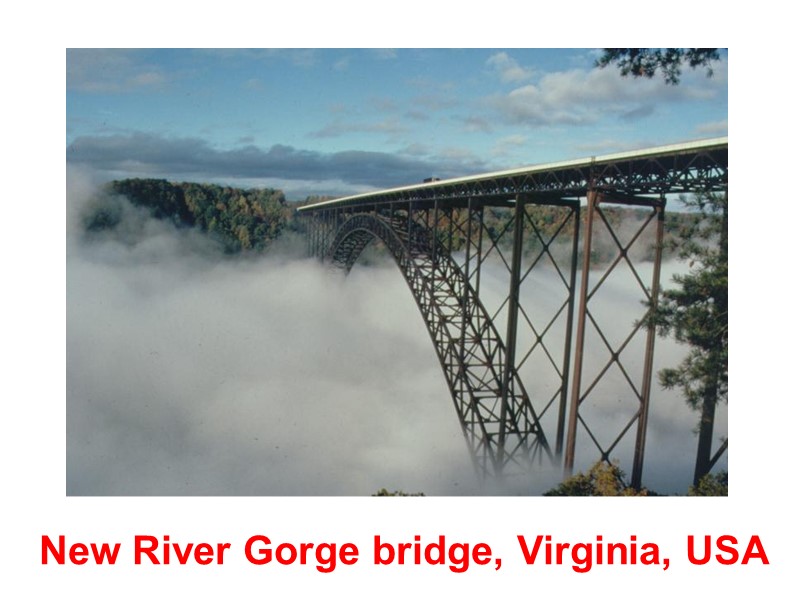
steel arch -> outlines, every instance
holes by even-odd
[[[512,475],[528,473],[537,461],[553,459],[546,437],[530,400],[514,367],[508,367],[507,350],[487,311],[451,255],[438,239],[434,230],[428,229],[406,216],[361,213],[349,217],[337,227],[326,256],[332,263],[348,272],[371,241],[380,240],[391,253],[410,289],[424,320],[443,370],[474,465],[481,475]]]

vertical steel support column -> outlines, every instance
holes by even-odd
[[[565,337],[564,356],[562,365],[562,385],[560,396],[558,413],[556,447],[556,457],[561,458],[563,451],[565,426],[568,396],[569,376],[574,309],[575,291],[575,284],[577,268],[580,226],[580,205],[576,204],[573,208],[573,239],[570,270],[569,291]]]
[[[319,257],[324,257],[324,252],[322,238],[324,231],[324,212],[318,214],[317,219],[316,249],[317,255]]]
[[[323,213],[323,229],[322,246],[321,253],[325,254],[328,244],[330,216],[330,211],[326,209]]]
[[[315,212],[312,216],[312,221],[311,244],[311,251],[313,256],[318,257],[317,246],[317,241],[318,223],[319,215]]]
[[[467,207],[467,215],[468,219],[467,226],[464,271],[464,277],[465,285],[463,286],[461,302],[462,310],[462,315],[461,354],[461,360],[463,364],[465,353],[465,340],[466,336],[467,322],[471,317],[466,311],[468,304],[468,294],[470,278],[470,268],[472,240],[472,211],[473,199],[469,197]]]
[[[324,217],[322,213],[318,213],[316,221],[316,232],[315,239],[316,253],[318,257],[324,256],[324,251],[322,248],[323,220]]]
[[[323,256],[322,244],[322,240],[324,224],[324,210],[318,214],[317,223],[317,233],[316,238],[317,256]]]
[[[453,239],[455,212],[456,209],[451,206],[448,212],[449,216],[448,237],[448,256],[452,256]]]
[[[518,194],[515,202],[513,252],[509,288],[509,301],[507,323],[505,364],[502,377],[502,398],[500,420],[501,424],[498,442],[496,472],[500,473],[502,469],[505,449],[505,438],[511,380],[516,368],[515,357],[518,312],[519,308],[519,293],[522,255],[523,227],[525,215],[525,206],[523,196]]]
[[[572,394],[568,424],[564,466],[564,473],[565,477],[571,476],[574,466],[576,437],[580,397],[580,392],[585,334],[589,272],[591,267],[592,234],[594,214],[599,195],[596,190],[590,189],[587,193],[587,210],[584,240],[583,257],[578,315]]]
[[[648,324],[641,394],[641,405],[639,415],[631,479],[631,486],[636,489],[640,489],[643,469],[645,444],[650,399],[656,331],[655,324],[651,318]],[[654,207],[657,212],[656,233],[656,244],[652,278],[651,297],[651,306],[648,316],[652,316],[658,307],[664,224],[665,208],[666,201],[663,195],[659,202]]]
[[[482,249],[482,243],[484,231],[484,205],[481,203],[478,215],[479,216],[478,229],[478,242],[476,258],[477,262],[477,267],[476,282],[474,288],[477,297],[480,297],[480,280],[481,268],[483,260]]]
[[[333,232],[333,210],[327,210],[326,231],[326,236],[324,246],[324,251],[327,252],[332,242]]]
[[[305,217],[306,233],[306,253],[309,257],[314,255],[311,250],[311,227],[314,220],[314,214]]]
[[[308,220],[306,234],[308,237],[308,256],[316,256],[314,253],[314,212],[308,215]]]
[[[439,201],[435,199],[434,204],[434,214],[433,223],[431,231],[431,246],[432,262],[434,266],[437,264],[437,238],[439,214]]]
[[[328,209],[323,212],[323,222],[321,244],[321,254],[325,254],[327,248],[329,227],[330,213]]]
[[[412,222],[413,224],[412,215],[413,205],[411,201],[409,201],[407,211],[406,242],[408,245],[410,253],[415,254],[414,240],[412,234]]]
[[[327,225],[326,230],[325,251],[327,252],[331,245],[333,238],[334,230],[334,226],[333,221],[335,212],[333,208],[327,211]]]
[[[319,224],[318,247],[318,256],[324,256],[325,252],[324,248],[324,244],[326,224],[327,212],[323,209],[319,214]]]

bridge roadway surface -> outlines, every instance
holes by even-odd
[[[590,190],[616,192],[620,197],[629,196],[631,204],[637,204],[634,195],[665,195],[705,191],[722,192],[727,190],[728,138],[724,137],[606,155],[551,163],[496,172],[387,189],[324,201],[298,208],[299,213],[307,213],[326,209],[411,201],[424,204],[440,200],[457,207],[465,207],[469,198],[480,198],[484,204],[512,199],[518,194],[532,194],[552,198],[584,198]]]

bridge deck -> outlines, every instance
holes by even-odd
[[[504,202],[518,194],[525,194],[548,198],[550,202],[563,198],[584,197],[591,188],[630,196],[641,195],[688,193],[701,190],[710,191],[723,191],[727,186],[728,138],[724,137],[613,154],[559,162],[381,190],[325,201],[302,207],[297,210],[310,212],[350,206],[399,202],[431,203],[437,201],[444,201],[457,206],[466,203],[469,198],[479,198],[487,204],[495,200]]]

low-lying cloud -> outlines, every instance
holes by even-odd
[[[129,235],[86,240],[79,231],[80,208],[94,190],[88,179],[74,168],[68,168],[67,340],[67,494],[77,495],[368,495],[383,487],[433,495],[540,493],[557,483],[558,473],[550,472],[520,488],[502,490],[479,485],[433,347],[407,287],[394,265],[355,268],[346,280],[313,261],[276,252],[263,259],[222,259],[206,239],[192,231],[179,231],[132,209]],[[662,492],[685,493],[692,472],[695,417],[677,397],[656,393],[651,412],[645,484]],[[660,345],[657,358],[671,361],[681,350]],[[593,456],[579,448],[580,469]],[[601,409],[613,414],[613,404]]]
[[[67,268],[67,490],[68,494],[331,495],[368,495],[383,487],[440,494],[478,491],[465,444],[433,351],[408,291],[397,269],[355,270],[347,280],[312,261],[277,257],[255,260],[222,260],[195,235],[149,219],[133,226],[139,238],[81,240],[77,229],[71,229]],[[89,189],[71,174],[69,201],[74,206]]]

